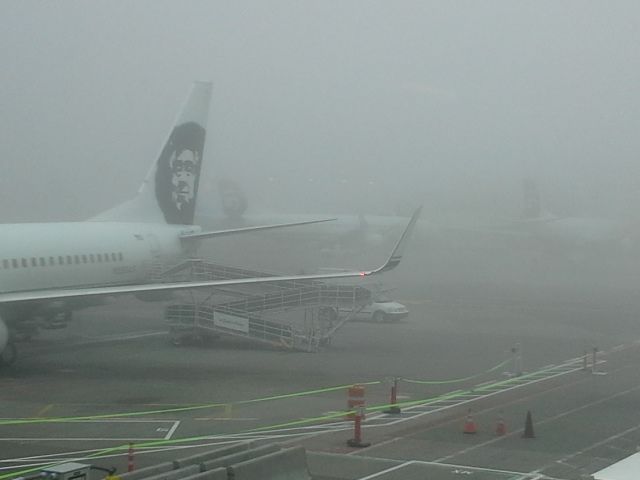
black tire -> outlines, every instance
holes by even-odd
[[[220,335],[212,333],[201,333],[199,336],[202,345],[205,346],[212,346],[220,337]]]
[[[0,355],[0,366],[9,366],[16,362],[17,356],[17,349],[14,343],[10,341]]]
[[[375,311],[372,317],[372,320],[376,323],[383,323],[386,321],[386,317],[383,311]]]
[[[184,343],[184,335],[180,334],[176,329],[171,328],[169,332],[169,342],[172,346],[179,347],[183,345]]]

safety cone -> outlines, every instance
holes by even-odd
[[[397,405],[397,401],[398,383],[399,378],[395,377],[391,386],[390,403],[389,408],[383,411],[383,413],[392,414],[401,414],[401,408]]]
[[[128,452],[128,456],[127,471],[132,473],[135,469],[134,458],[134,444],[130,442],[129,445]]]
[[[465,421],[463,432],[465,434],[476,434],[477,432],[477,427],[475,421],[474,421],[471,413],[471,409],[469,409],[468,414]]]
[[[361,423],[364,416],[365,411],[364,406],[359,406],[356,410],[354,418],[354,438],[347,440],[347,445],[351,447],[359,448],[363,448],[370,447],[371,443],[363,441],[362,436],[362,432]]]
[[[497,436],[502,436],[506,435],[507,431],[506,425],[502,415],[501,413],[498,419],[495,432]]]
[[[527,411],[527,414],[526,418],[524,431],[522,437],[525,438],[535,438],[534,430],[533,427],[532,416],[530,411]]]

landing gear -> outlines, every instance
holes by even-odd
[[[203,331],[198,332],[195,328],[187,328],[171,327],[169,331],[169,340],[170,344],[176,347],[191,345],[196,345],[209,346],[214,344],[217,339],[219,339],[220,335],[214,333]]]
[[[13,364],[16,360],[18,355],[16,346],[13,341],[9,341],[6,345],[4,349],[0,354],[0,367],[5,366],[9,366]]]

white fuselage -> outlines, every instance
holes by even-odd
[[[75,223],[54,223],[8,224],[0,225],[0,292],[10,292],[71,287],[86,287],[99,285],[132,284],[147,281],[153,264],[173,262],[185,257],[186,253],[179,237],[181,233],[199,231],[199,227],[159,224],[104,222],[79,222]]]

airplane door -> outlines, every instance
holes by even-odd
[[[151,259],[152,263],[160,263],[162,258],[162,251],[157,236],[153,234],[147,234],[146,236],[147,242],[149,246],[149,250],[151,255]]]

